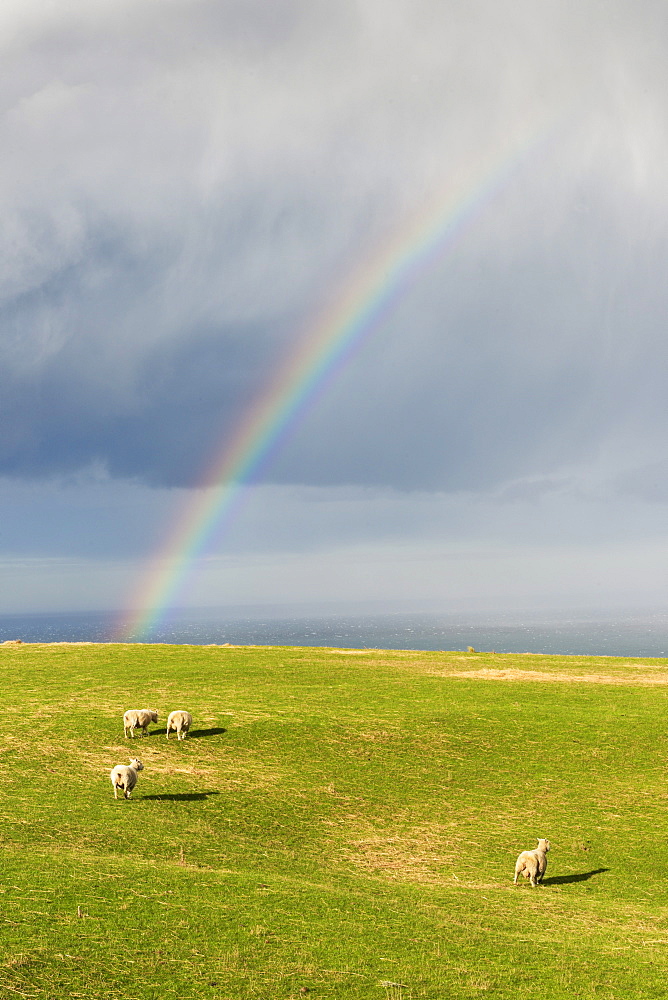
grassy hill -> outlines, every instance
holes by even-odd
[[[668,995],[668,877],[666,857],[666,713],[668,661],[591,658],[260,647],[5,644],[0,650],[4,714],[0,744],[0,997],[141,1000],[145,998],[375,998],[658,998]],[[544,886],[512,885],[514,858],[540,837],[552,841]],[[146,765],[131,800],[114,800],[108,770],[137,754]],[[147,705],[161,713],[148,738],[123,738],[122,711]],[[177,707],[193,712],[194,729],[184,742],[164,739],[166,715]]]

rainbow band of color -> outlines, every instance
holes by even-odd
[[[538,143],[535,134],[526,140],[509,144],[449,186],[448,194],[433,202],[355,273],[331,306],[308,325],[299,346],[243,420],[232,439],[218,456],[169,533],[167,542],[154,557],[135,594],[118,636],[126,640],[146,638],[175,603],[187,576],[214,532],[232,520],[249,481],[275,452],[328,381],[335,377],[355,350],[374,331],[379,328],[405,294],[430,267],[454,247],[456,237],[470,220],[477,218],[493,196],[505,186],[514,169]]]

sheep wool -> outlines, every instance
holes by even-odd
[[[192,716],[188,711],[177,710],[170,713],[167,723],[167,739],[169,739],[170,731],[173,729],[177,734],[177,740],[185,739],[192,724]]]
[[[538,882],[542,882],[547,866],[547,853],[550,848],[550,842],[546,839],[538,839],[538,845],[536,849],[529,851],[523,851],[517,859],[515,867],[514,884],[517,884],[519,875],[522,874],[524,878],[529,879],[532,886],[535,887]]]
[[[151,709],[142,709],[140,710],[127,710],[124,714],[123,718],[124,732],[126,738],[134,737],[134,732],[137,728],[142,730],[141,736],[146,736],[148,733],[148,724],[158,722],[158,714],[157,710]]]
[[[144,769],[143,763],[138,758],[132,758],[129,765],[118,764],[111,770],[110,775],[111,782],[114,789],[114,798],[118,799],[118,789],[122,790],[126,799],[130,799],[131,793],[137,782],[138,776],[138,772]]]

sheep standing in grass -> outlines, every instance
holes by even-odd
[[[531,885],[535,887],[538,882],[542,882],[547,866],[547,859],[546,855],[550,848],[550,842],[546,839],[538,839],[538,844],[537,848],[531,851],[525,851],[520,854],[515,865],[515,869],[514,884],[517,884],[519,875],[521,874],[530,880]]]
[[[170,713],[167,723],[167,731],[166,738],[169,739],[170,731],[173,729],[177,734],[177,740],[186,739],[188,731],[192,724],[192,717],[190,713],[186,711],[177,710]]]
[[[130,734],[134,739],[134,732],[137,728],[142,730],[142,736],[148,735],[148,725],[152,722],[157,724],[158,718],[158,714],[157,710],[151,709],[143,709],[141,710],[128,710],[124,713],[123,720],[125,737],[129,738]]]
[[[129,765],[118,764],[110,771],[110,777],[114,791],[114,798],[118,799],[118,789],[123,790],[125,799],[130,799],[132,791],[137,783],[139,771],[143,770],[144,766],[139,759],[135,758],[131,760]]]

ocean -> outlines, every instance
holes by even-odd
[[[169,621],[154,628],[144,642],[176,644],[289,645],[353,648],[433,650],[458,651],[472,646],[479,652],[659,657],[668,656],[668,612],[660,609],[625,611],[516,612],[494,615],[428,612],[358,613],[320,613],[302,608],[255,608],[238,609],[189,609],[171,613]],[[104,612],[0,615],[0,642],[19,639],[25,642],[116,642],[117,614]]]

